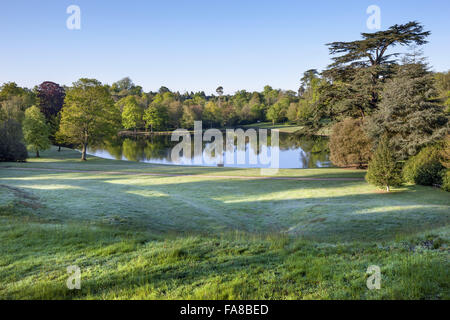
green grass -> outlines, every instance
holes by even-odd
[[[258,123],[251,124],[245,125],[243,125],[242,128],[248,128],[273,130],[276,129],[280,131],[278,132],[289,133],[302,132],[303,126],[289,123],[274,124],[271,122],[262,122]],[[331,127],[329,126],[325,126],[317,131],[316,134],[322,136],[329,136],[331,133]]]
[[[408,185],[389,194],[378,190],[362,181],[314,181],[231,179],[226,176],[257,176],[260,171],[251,169],[211,168],[167,166],[107,160],[90,157],[86,163],[78,161],[79,153],[66,149],[59,153],[53,149],[43,153],[43,158],[20,164],[1,163],[0,171],[0,298],[7,299],[315,299],[449,299],[449,244],[450,195],[438,189]],[[278,176],[317,177],[364,177],[364,172],[356,170],[328,169],[286,170],[279,171]],[[367,290],[365,269],[372,264],[381,266],[382,290]],[[69,291],[65,284],[68,276],[65,269],[70,265],[78,265],[82,272],[82,290]],[[166,173],[191,174],[185,177],[146,176],[139,173]],[[85,170],[92,172],[57,172],[50,169]],[[24,170],[28,168],[43,168],[49,171]],[[94,171],[114,171],[114,174]]]
[[[288,124],[290,123],[276,124],[275,125],[271,122],[261,122],[259,123],[255,123],[247,125],[243,125],[242,128],[248,128],[261,129],[274,130],[276,129],[280,131],[278,132],[289,133],[293,133],[302,129],[304,127],[303,126]]]

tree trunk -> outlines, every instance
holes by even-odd
[[[86,157],[87,144],[85,144],[87,143],[83,144],[82,153],[81,159],[82,161],[86,161],[87,160]]]
[[[391,187],[387,186],[386,187],[387,192],[390,192],[390,188]]]
[[[39,158],[40,157],[39,152],[39,150],[36,150],[36,158]]]
[[[62,151],[61,150],[61,146],[59,144],[58,148],[58,152]]]

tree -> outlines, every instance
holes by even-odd
[[[50,140],[53,144],[57,144],[56,138],[55,136],[59,126],[60,117],[59,113],[63,107],[65,95],[65,89],[57,83],[47,81],[40,84],[36,89],[37,101],[37,105],[42,113],[45,115],[46,121],[50,128]],[[60,151],[60,148],[57,150]]]
[[[125,129],[134,129],[135,133],[137,131],[135,130],[143,125],[143,111],[139,104],[134,96],[129,96],[125,98],[124,105],[122,115],[122,124]]]
[[[444,140],[443,144],[443,148],[441,153],[442,165],[448,169],[450,169],[450,134],[447,134]]]
[[[367,164],[370,159],[372,148],[372,143],[363,130],[361,120],[357,119],[348,118],[343,121],[338,123],[333,126],[329,144],[330,150],[330,160],[336,165],[345,167],[351,165],[358,165],[358,168],[362,168],[364,164]]]
[[[62,108],[64,103],[65,92],[64,88],[53,82],[47,81],[40,84],[36,89],[38,102],[37,106],[44,115],[48,123],[52,121],[58,114]]]
[[[216,92],[219,96],[218,102],[219,106],[220,109],[221,106],[221,98],[223,94],[224,93],[223,88],[224,87],[220,86],[216,89]]]
[[[399,167],[394,154],[391,149],[387,135],[383,137],[379,143],[375,153],[369,163],[368,170],[366,175],[366,179],[369,183],[374,185],[380,187],[386,188],[387,192],[389,192],[391,187],[400,186],[402,183],[402,178],[401,171]]]
[[[152,133],[155,128],[155,130],[159,130],[165,126],[168,118],[167,111],[164,107],[151,104],[146,110],[145,110],[143,118],[145,122],[145,126],[146,128],[150,127]]]
[[[272,121],[273,125],[278,122],[282,120],[286,117],[286,113],[288,109],[289,105],[289,99],[287,98],[282,98],[282,99],[271,106],[269,108],[267,112],[267,119]]]
[[[61,140],[71,143],[82,148],[81,160],[86,160],[86,153],[88,145],[94,144],[100,142],[107,137],[116,134],[120,126],[120,111],[115,105],[107,87],[102,85],[98,80],[82,78],[73,84],[73,87],[69,89],[66,95],[64,105],[61,114],[61,121],[59,131],[57,135]]]
[[[348,106],[351,106],[359,111],[362,117],[376,109],[380,98],[380,85],[392,72],[392,68],[397,62],[397,57],[401,54],[388,51],[392,48],[398,45],[405,46],[422,45],[427,43],[426,38],[432,33],[423,30],[423,26],[416,21],[412,21],[405,24],[392,26],[386,30],[373,33],[362,33],[362,40],[347,42],[335,42],[327,44],[331,55],[339,55],[332,58],[334,61],[323,74],[334,81],[341,81],[345,83],[351,84],[345,97]]]
[[[116,101],[128,96],[131,95],[139,96],[142,95],[142,87],[138,86],[137,87],[129,77],[126,77],[112,84],[110,88],[110,91],[113,97]]]
[[[162,95],[166,93],[171,93],[170,89],[166,88],[168,87],[162,86],[159,88],[159,92],[158,90],[159,94],[161,94]]]
[[[32,106],[25,111],[25,118],[23,122],[23,130],[24,136],[28,149],[36,152],[36,157],[39,158],[39,151],[47,150],[51,144],[49,139],[50,131],[50,126],[46,122],[44,114],[40,111],[38,107]]]
[[[304,71],[303,77],[300,79],[301,83],[301,87],[304,89],[300,91],[304,92],[306,89],[306,88],[310,87],[313,80],[317,78],[318,78],[319,74],[317,70],[315,69],[310,69],[305,72]]]
[[[12,96],[4,101],[0,102],[0,120],[12,119],[20,123],[23,121],[24,115],[24,111],[30,106],[30,102],[26,97],[18,95],[20,96]]]
[[[436,103],[433,77],[424,64],[420,63],[410,63],[398,67],[398,70],[395,76],[385,84],[382,94],[383,99],[378,110],[368,121],[367,131],[374,140],[378,140],[382,135],[387,135],[391,142],[394,152],[399,159],[405,159],[416,154],[423,147],[429,144],[442,139],[448,131],[448,116],[443,112],[443,107]]]
[[[22,129],[20,123],[12,119],[8,119],[0,123],[0,161],[25,161],[28,156],[27,150],[24,144],[22,143],[23,139]]]
[[[24,111],[29,107],[34,104],[35,100],[35,96],[32,91],[28,90],[29,89],[19,87],[16,83],[12,82],[6,83],[0,88],[0,122],[8,119],[12,119],[20,123],[23,121],[24,115]]]
[[[1,86],[0,95],[0,101],[3,101],[8,99],[14,96],[21,96],[26,94],[26,90],[20,87],[14,82],[7,82],[9,83],[5,83]]]
[[[298,120],[299,113],[298,110],[298,104],[296,103],[291,103],[286,113],[286,116],[288,120],[294,122]]]
[[[220,124],[222,119],[221,114],[221,110],[213,101],[209,101],[206,105],[203,112],[203,119],[208,122],[209,122],[211,127],[215,124]]]

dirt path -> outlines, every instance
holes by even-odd
[[[332,178],[325,178],[303,177],[284,177],[262,176],[231,176],[215,175],[193,174],[182,174],[160,173],[129,172],[119,171],[109,171],[87,170],[79,170],[59,169],[37,168],[2,167],[1,169],[13,170],[36,171],[58,172],[79,173],[100,174],[123,175],[153,176],[168,177],[195,177],[210,178],[233,179],[239,179],[244,180],[248,179],[255,180],[287,180],[310,181],[364,181],[364,178],[338,178],[340,177]]]

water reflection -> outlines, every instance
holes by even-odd
[[[170,136],[150,136],[152,137],[138,138],[127,137],[123,138],[117,137],[107,141],[98,146],[88,148],[88,154],[94,155],[102,158],[162,164],[174,164],[171,159],[171,150],[178,143],[171,141]],[[312,137],[300,136],[293,134],[279,133],[279,168],[308,168],[331,167],[332,165],[329,159],[328,140],[324,137]],[[237,164],[237,160],[232,164],[224,164],[225,167],[244,167],[248,168],[263,167],[268,167],[260,164],[251,164],[250,157],[254,156],[259,157],[259,148],[247,140],[245,144],[245,150],[238,149],[234,144],[234,158],[241,157],[245,159],[245,164]],[[203,142],[203,161],[211,153],[212,143],[208,142]],[[210,158],[208,162],[200,161],[205,165],[217,166]],[[270,135],[267,140],[269,155],[272,151],[271,146]],[[226,159],[227,153],[226,145],[224,148],[224,159]],[[192,163],[194,163],[194,152],[192,151]],[[213,164],[206,164],[211,161]]]

